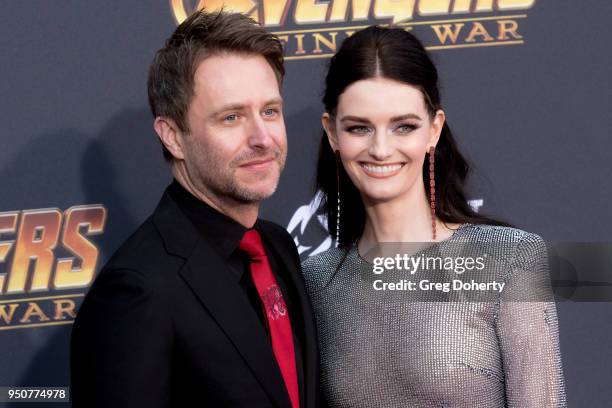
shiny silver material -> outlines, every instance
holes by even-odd
[[[518,290],[535,275],[548,274],[539,266],[546,255],[544,243],[540,237],[514,228],[464,224],[447,240],[438,245],[466,240],[496,243],[508,255],[505,267],[490,271],[508,284],[496,301],[480,302],[398,302],[397,297],[373,290],[370,284],[359,276],[359,270],[368,265],[353,245],[349,250],[334,248],[306,260],[302,265],[308,290],[315,311],[321,354],[321,385],[330,407],[545,407],[566,407],[563,373],[559,349],[557,314],[551,291],[547,301],[529,302],[511,300],[506,294]]]

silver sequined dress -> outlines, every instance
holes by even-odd
[[[371,281],[364,277],[361,271],[371,269],[371,264],[362,258],[355,245],[347,250],[334,248],[305,260],[302,265],[309,294],[315,313],[321,356],[321,386],[329,407],[565,407],[566,402],[559,346],[556,307],[550,289],[536,299],[521,298],[533,282],[549,282],[547,270],[540,267],[546,251],[544,243],[539,236],[518,229],[485,225],[463,224],[449,239],[433,246],[445,246],[466,241],[493,243],[499,262],[487,270],[488,278],[505,283],[505,288],[494,298],[484,302],[466,301],[416,301],[412,298],[402,298],[400,293],[384,293],[372,289]],[[419,278],[426,278],[425,272],[419,272]]]

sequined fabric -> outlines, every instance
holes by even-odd
[[[451,243],[463,240],[493,242],[508,258],[491,272],[507,284],[496,300],[484,302],[432,302],[398,301],[397,297],[375,291],[357,272],[365,263],[354,246],[347,250],[335,248],[305,260],[302,265],[309,294],[315,313],[321,356],[321,387],[330,407],[565,407],[566,401],[558,338],[558,322],[552,292],[540,301],[516,301],[510,297],[523,290],[533,277],[548,279],[547,271],[538,266],[545,257],[545,247],[541,237],[513,228],[464,224],[445,243]]]

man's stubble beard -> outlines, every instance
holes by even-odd
[[[197,174],[197,178],[193,181],[200,192],[209,191],[223,201],[229,199],[245,204],[256,203],[269,197],[276,191],[280,176],[284,168],[286,159],[286,148],[284,152],[277,148],[269,149],[265,151],[255,152],[251,151],[241,155],[225,165],[223,159],[219,157],[214,149],[207,149],[196,144],[193,148],[193,153],[191,164],[185,163],[190,174]],[[255,191],[237,180],[236,173],[239,165],[247,161],[270,156],[273,156],[278,166],[278,173],[271,191]],[[271,177],[266,173],[264,177]]]

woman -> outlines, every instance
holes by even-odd
[[[470,168],[456,146],[442,109],[437,84],[437,71],[419,40],[403,29],[374,27],[361,30],[346,40],[331,61],[327,75],[322,122],[325,131],[321,145],[317,173],[318,188],[323,194],[322,209],[327,215],[329,232],[335,233],[338,247],[305,260],[303,269],[316,316],[322,360],[322,387],[329,407],[553,407],[566,406],[559,347],[556,311],[548,281],[544,262],[545,248],[540,237],[477,214],[468,206],[463,187]],[[503,284],[503,290],[490,294],[486,302],[448,301],[465,295],[451,294],[444,299],[413,301],[375,289],[363,271],[372,271],[372,265],[363,257],[382,242],[429,242],[426,252],[439,254],[453,244],[471,241],[486,244],[495,261],[484,270],[485,277]],[[429,282],[428,271],[419,270],[417,276]],[[537,294],[526,302],[526,293]]]

